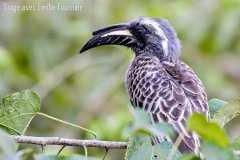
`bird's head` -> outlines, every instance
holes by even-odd
[[[81,53],[89,49],[99,46],[112,44],[125,46],[131,48],[135,52],[136,56],[143,54],[148,54],[156,56],[160,59],[169,57],[178,58],[180,54],[180,48],[181,48],[179,40],[176,33],[171,25],[168,21],[158,18],[138,18],[128,23],[118,24],[105,27],[96,31],[92,33],[93,38],[88,41],[83,47],[80,52]]]

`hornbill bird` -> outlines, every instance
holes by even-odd
[[[204,90],[203,84],[191,68],[179,59],[181,52],[181,45],[176,33],[170,23],[166,20],[159,18],[140,18],[133,20],[128,23],[116,24],[102,28],[92,33],[93,37],[81,49],[80,53],[95,47],[105,45],[121,45],[132,49],[135,54],[135,57],[132,61],[125,75],[125,86],[130,98],[130,101],[133,107],[142,109],[149,113],[152,123],[156,124],[159,122],[168,122],[173,128],[176,136],[171,138],[167,136],[155,138],[160,142],[167,140],[174,143],[179,136],[183,139],[182,140],[178,147],[180,152],[192,152],[199,154],[200,139],[197,134],[186,129],[186,124],[187,118],[195,112],[201,113],[205,114],[206,118],[209,118],[209,111],[206,94]]]

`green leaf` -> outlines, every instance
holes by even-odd
[[[13,138],[8,135],[7,133],[0,129],[0,159],[3,160],[9,160],[13,159],[16,160],[20,160],[22,159],[22,155],[24,155],[20,152],[17,152],[16,154],[16,152],[18,145]]]
[[[182,154],[182,156],[177,160],[201,160],[201,159],[192,153],[186,153]]]
[[[156,145],[152,146],[152,140],[150,135],[145,133],[143,133],[135,132],[130,138],[130,140],[125,157],[125,160],[137,160],[142,159],[161,160],[169,159],[173,160],[177,160],[181,155],[177,148],[171,143],[166,141]]]
[[[206,160],[236,160],[236,158],[233,152],[230,148],[221,147],[215,144],[216,143],[208,142],[204,142],[201,147],[200,150],[203,154]]]
[[[222,100],[216,99],[211,99],[211,101],[210,99],[208,103],[209,107],[210,115],[211,119],[212,119],[216,112],[222,107],[228,103]]]
[[[235,150],[240,151],[240,137],[237,137],[236,140],[235,138],[231,144],[232,149]]]
[[[34,157],[35,160],[102,160],[101,158],[89,157],[87,157],[87,159],[84,157],[86,156],[74,154],[70,155],[64,155],[48,154],[35,154]]]
[[[181,153],[179,151],[171,142],[165,141],[159,144],[157,144],[153,146],[154,148],[154,153],[157,157],[157,159],[161,159],[161,160],[163,159],[169,160],[167,159],[176,160],[180,157],[181,157]]]
[[[131,110],[135,121],[134,122],[133,130],[135,131],[139,130],[143,130],[154,135],[159,136],[173,136],[174,134],[172,127],[169,124],[165,123],[160,123],[153,125],[151,122],[150,118],[149,113],[146,112],[146,111],[138,109],[133,109]]]
[[[34,149],[32,148],[26,148],[26,149],[19,151],[23,153],[22,160],[34,160]]]
[[[9,95],[4,98],[3,99],[1,104],[0,105],[0,127],[5,130],[10,134],[24,134],[34,116],[40,109],[40,100],[39,96],[35,93],[31,91],[27,90],[26,90],[19,92]]]
[[[130,140],[125,157],[125,160],[132,160],[147,159],[151,159],[153,153],[152,149],[153,150],[151,142],[151,136],[147,134],[141,133],[134,133],[130,138]]]
[[[207,121],[204,115],[198,113],[194,113],[188,120],[187,125],[189,129],[194,131],[200,135],[203,140],[205,140],[213,142],[223,147],[225,147],[229,145],[229,142],[227,137],[225,133],[216,123],[210,122]]]
[[[235,99],[237,100],[234,100],[228,103],[219,109],[219,111],[214,115],[213,120],[213,121],[217,123],[222,127],[231,120],[235,117],[239,115],[240,115],[240,99]]]

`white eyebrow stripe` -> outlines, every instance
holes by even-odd
[[[164,51],[164,55],[167,56],[168,56],[169,52],[168,54],[168,40],[166,36],[161,28],[158,24],[157,22],[152,21],[148,19],[145,19],[145,20],[141,22],[145,25],[150,25],[156,30],[155,33],[161,37],[162,37],[163,41],[162,39],[162,46]]]

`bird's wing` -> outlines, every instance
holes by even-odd
[[[181,61],[180,60],[168,59],[168,63],[164,63],[164,60],[163,62],[163,66],[166,70],[180,86],[183,89],[185,96],[192,107],[192,110],[193,112],[197,112],[204,113],[208,119],[209,117],[209,110],[207,101],[207,97],[202,83],[201,81],[190,67]],[[169,64],[170,61],[170,64],[174,64],[174,66],[170,65]]]
[[[162,122],[167,122],[171,124],[176,132],[176,136],[183,135],[183,143],[180,147],[184,150],[189,150],[196,151],[196,149],[199,145],[199,140],[197,136],[193,133],[186,130],[185,126],[187,118],[194,112],[203,112],[207,114],[208,108],[207,109],[206,97],[201,81],[197,77],[191,69],[191,68],[186,65],[180,61],[172,62],[166,61],[166,63],[160,63],[156,57],[144,56],[140,57],[132,62],[132,67],[130,67],[126,78],[126,85],[128,92],[130,96],[130,100],[133,106],[141,108],[149,112],[151,116],[153,123]]]

